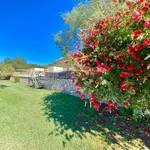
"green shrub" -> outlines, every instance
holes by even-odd
[[[144,111],[144,110],[139,107],[139,108],[134,109],[133,114],[133,118],[135,121],[142,122],[150,122],[150,111],[148,109]]]
[[[11,65],[1,64],[0,65],[0,80],[9,80],[11,76],[13,73],[14,69]]]
[[[118,107],[117,104],[126,106],[130,105],[134,107],[141,107],[143,110],[150,109],[149,98],[150,100],[150,63],[149,59],[150,51],[150,9],[149,4],[147,0],[142,0],[137,3],[133,0],[129,1],[118,1],[114,0],[116,3],[116,5],[124,5],[125,3],[125,8],[119,10],[115,15],[110,17],[100,18],[99,22],[91,24],[87,24],[87,27],[83,30],[81,30],[80,34],[82,46],[77,45],[77,51],[70,53],[70,57],[68,62],[71,72],[72,79],[77,89],[77,92],[82,100],[86,94],[90,96],[90,102],[94,108],[98,111],[100,108],[99,102],[106,100],[110,103],[107,111],[112,112],[112,107]],[[146,10],[142,9],[145,5]]]
[[[15,84],[16,83],[20,82],[20,77],[16,76],[14,79]]]

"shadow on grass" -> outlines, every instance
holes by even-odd
[[[48,120],[50,121],[54,121],[56,128],[57,129],[53,132],[49,133],[49,135],[53,134],[57,136],[62,135],[64,135],[67,141],[69,141],[74,137],[78,137],[82,139],[85,135],[87,132],[95,136],[100,136],[104,137],[108,145],[114,144],[118,144],[121,148],[126,149],[130,149],[129,144],[133,146],[134,147],[136,147],[133,142],[130,142],[130,140],[135,139],[141,139],[146,146],[150,148],[150,142],[149,127],[145,128],[142,127],[144,126],[135,122],[126,120],[125,118],[121,118],[116,116],[112,116],[111,114],[107,113],[99,113],[92,109],[84,106],[85,102],[76,97],[65,94],[58,93],[54,93],[51,95],[49,95],[44,98],[44,108],[45,114]],[[137,145],[142,149],[144,149],[142,145]],[[65,146],[65,141],[63,141],[63,145]],[[125,144],[119,144],[123,142]],[[72,132],[69,131],[71,130]]]
[[[10,86],[4,85],[0,85],[0,89],[3,89],[8,87]]]

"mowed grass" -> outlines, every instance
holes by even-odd
[[[111,127],[108,122],[107,126],[101,124],[104,122],[100,119],[101,125],[97,124],[96,118],[92,119],[93,112],[87,112],[88,109],[84,107],[84,102],[75,97],[64,94],[54,92],[42,89],[33,89],[24,85],[19,83],[15,83],[8,81],[0,81],[0,150],[103,150],[107,150],[116,149],[114,150],[127,149],[133,150],[142,149],[148,149],[144,144],[141,139],[129,137],[124,136],[120,134],[120,129],[114,128],[112,132],[109,127]],[[86,114],[90,113],[90,115]]]

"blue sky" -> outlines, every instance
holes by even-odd
[[[65,12],[70,11],[75,4],[75,0],[0,0],[0,61],[6,57],[20,56],[26,59],[28,63],[32,63],[45,64],[54,62],[58,58],[62,57],[61,50],[56,47],[53,35],[58,31],[63,28],[64,24],[63,20],[60,15],[61,13]]]

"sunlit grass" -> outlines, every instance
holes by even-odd
[[[85,117],[86,108],[82,107],[84,106],[83,101],[82,101],[75,97],[46,90],[33,89],[25,85],[8,81],[0,81],[0,146],[0,150],[65,150],[99,150],[104,149],[108,150],[113,148],[118,149],[128,149],[145,148],[140,140],[135,138],[128,141],[123,139],[125,138],[116,133],[112,133],[119,142],[114,142],[110,140],[109,133],[111,132],[107,126],[94,127],[94,121],[90,123],[88,119],[90,119],[90,115]]]

